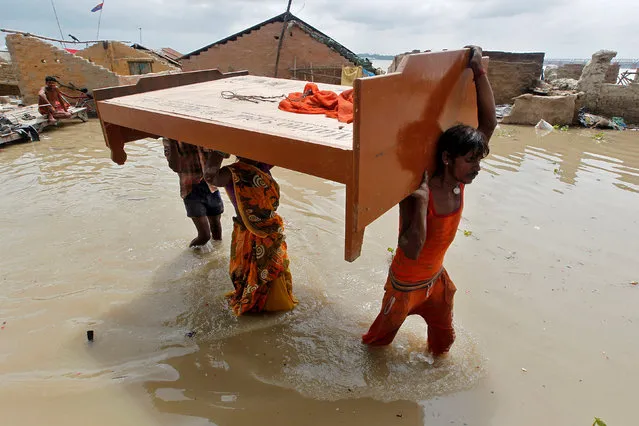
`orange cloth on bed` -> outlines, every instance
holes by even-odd
[[[351,123],[353,120],[353,89],[347,90],[338,95],[335,92],[320,90],[315,83],[306,83],[303,93],[297,92],[291,93],[279,103],[279,109],[290,112],[305,114],[324,114],[328,117],[333,118],[337,118],[339,122]]]

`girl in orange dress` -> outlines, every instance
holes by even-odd
[[[430,179],[427,170],[419,188],[400,203],[400,229],[397,249],[391,265],[380,312],[368,332],[362,337],[363,343],[375,346],[390,344],[408,315],[421,315],[428,325],[428,349],[435,356],[446,354],[454,342],[455,336],[453,325],[453,300],[456,288],[443,266],[444,257],[455,236],[461,218],[465,185],[472,183],[480,169],[480,160],[489,153],[488,142],[496,126],[495,104],[491,87],[481,63],[482,49],[472,46],[469,66],[474,72],[478,106],[478,128],[462,125],[455,126],[443,133],[438,142],[436,163],[437,167]]]

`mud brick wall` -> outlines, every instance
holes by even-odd
[[[581,77],[581,74],[585,65],[586,64],[565,64],[557,67],[557,78],[567,78],[577,80]]]
[[[608,117],[618,116],[623,118],[627,124],[639,124],[639,85],[633,84],[626,86],[611,84],[605,84],[601,86],[598,98],[596,104],[592,112]]]
[[[488,75],[494,94],[496,104],[512,104],[515,97],[530,92],[535,85],[540,75],[540,71],[539,64],[535,62],[505,62],[491,59],[488,66]]]
[[[541,52],[535,52],[529,53],[494,51],[484,50],[483,52],[484,56],[488,56],[492,60],[506,62],[533,62],[538,64],[540,74],[543,67],[545,53]]]
[[[0,96],[20,96],[20,92],[19,87],[17,84],[4,84],[0,82]]]
[[[17,84],[17,73],[15,67],[13,63],[0,63],[0,83],[10,84],[13,83]]]
[[[213,46],[206,50],[182,60],[183,72],[216,68],[223,72],[246,70],[252,75],[266,76],[273,77],[278,43],[282,25],[281,21],[264,25],[259,29],[240,36],[236,39],[219,45]],[[341,79],[341,66],[346,65],[355,65],[337,52],[294,25],[286,34],[283,43],[278,70],[278,78],[293,78],[293,71],[288,70],[295,66],[299,68],[320,67],[335,67],[340,69],[339,77],[326,77],[332,73],[314,69],[314,81],[335,84],[339,84]],[[299,72],[297,78],[303,78]]]
[[[557,78],[568,78],[576,80],[579,80],[582,72],[584,68],[585,64],[565,64],[557,67]],[[606,74],[605,81],[607,83],[615,84],[617,81],[620,69],[620,64],[617,62],[611,64]]]
[[[17,73],[19,88],[25,103],[36,103],[38,90],[45,85],[45,76],[50,75],[57,76],[62,82],[71,83],[79,87],[87,87],[90,91],[99,88],[115,86],[119,84],[118,76],[114,73],[83,58],[69,53],[48,43],[35,38],[16,34],[6,36],[6,43],[11,55]]]
[[[605,81],[605,83],[616,84],[617,82],[620,70],[620,64],[617,62],[612,62],[606,74]]]
[[[484,56],[489,56],[488,76],[492,86],[497,104],[509,104],[513,103],[513,98],[528,92],[536,85],[536,81],[541,77],[543,67],[544,53],[524,53],[493,51],[484,51]]]
[[[20,96],[20,91],[18,86],[17,73],[15,67],[13,63],[0,62],[0,96],[11,95]]]

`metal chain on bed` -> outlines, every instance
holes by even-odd
[[[243,95],[237,94],[232,91],[222,91],[221,94],[222,98],[227,99],[236,99],[250,102],[254,103],[265,102],[277,102],[281,99],[287,97],[284,95],[269,96],[251,95]]]

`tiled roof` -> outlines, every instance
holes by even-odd
[[[156,51],[152,49],[148,48],[137,43],[135,43],[130,46],[137,50],[141,50],[146,52],[151,55],[153,55],[168,62],[172,65],[178,67],[182,67],[178,59],[174,59],[160,51]]]
[[[180,61],[179,60],[183,55],[183,54],[171,48],[168,48],[164,47],[166,48],[161,48],[160,51],[166,56],[176,61]]]

